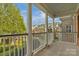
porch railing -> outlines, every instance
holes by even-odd
[[[67,42],[77,43],[77,34],[79,33],[75,32],[69,32],[71,33],[63,32],[59,32],[57,33],[56,34],[56,39]],[[54,39],[55,39],[55,38],[54,37]]]
[[[26,43],[27,39],[27,34],[15,34],[11,35],[0,35],[0,56],[22,56],[26,55],[27,51],[27,47]]]
[[[46,43],[46,36],[45,38],[46,34],[45,32],[43,33],[34,33],[32,34],[33,44],[33,53],[38,51],[39,50],[45,47]]]
[[[27,38],[28,34],[27,33],[25,34],[20,34],[6,35],[0,35],[0,56],[25,56],[27,53]],[[57,41],[61,40],[59,41],[64,41],[76,43],[77,41],[77,33],[64,33],[58,32],[60,33],[55,33],[56,38],[55,36],[54,38],[54,33],[52,32],[50,33],[48,33],[48,43],[49,45],[53,43],[54,41],[55,43],[55,39]],[[46,32],[42,33],[32,33],[32,38],[33,42],[32,40],[33,44],[33,50],[32,48],[33,52],[34,53],[42,49],[46,46]]]

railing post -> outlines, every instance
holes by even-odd
[[[27,56],[31,56],[32,54],[32,4],[30,2],[28,5],[28,12],[27,16],[28,14],[27,21],[27,30],[28,34],[27,41]]]
[[[46,38],[46,46],[48,46],[48,14],[46,12],[45,19],[45,26]]]

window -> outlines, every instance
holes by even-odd
[[[72,25],[67,25],[66,28],[66,32],[72,32]]]
[[[41,32],[45,32],[45,13],[39,9],[39,8],[34,5],[32,5],[32,32],[35,33]]]

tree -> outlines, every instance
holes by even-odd
[[[21,17],[20,12],[18,8],[13,4],[0,4],[0,34],[10,34],[19,33],[23,33],[27,30],[26,29],[24,25],[22,15]]]

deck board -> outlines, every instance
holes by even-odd
[[[76,45],[76,44],[68,42],[60,41],[58,42],[56,42],[51,45],[48,47],[37,53],[35,56],[78,56],[79,54],[79,49]]]

